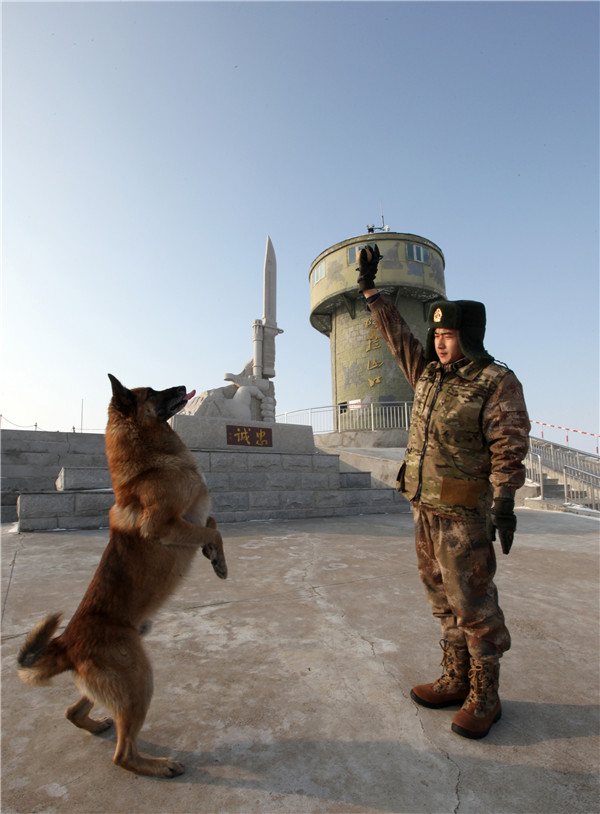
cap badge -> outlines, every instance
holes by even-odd
[[[442,318],[442,312],[441,308],[437,308],[434,313],[433,316],[433,323],[437,323],[441,322]]]

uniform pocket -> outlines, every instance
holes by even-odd
[[[442,478],[440,494],[440,500],[446,504],[460,506],[467,508],[477,508],[482,485],[480,481],[465,480],[450,478]]]

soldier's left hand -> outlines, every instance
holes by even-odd
[[[510,498],[495,498],[493,504],[491,515],[492,522],[494,529],[498,531],[498,535],[503,553],[508,555],[512,546],[517,523],[517,519],[514,513],[514,499]]]
[[[357,269],[359,275],[357,280],[359,291],[368,290],[374,288],[374,279],[377,273],[378,264],[382,256],[379,251],[377,244],[372,245],[368,245],[361,249],[358,256],[359,262]]]

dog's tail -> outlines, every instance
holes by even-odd
[[[48,616],[36,625],[27,636],[26,640],[19,653],[17,660],[19,677],[28,684],[35,686],[43,686],[49,684],[52,677],[72,668],[72,663],[67,654],[65,645],[57,638],[52,638],[59,624],[61,617],[60,612]]]

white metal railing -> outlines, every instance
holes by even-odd
[[[540,490],[540,498],[544,500],[544,483],[542,461],[540,455],[530,450],[527,455],[523,463],[524,463],[526,471],[526,476],[528,480],[536,484]]]
[[[565,503],[570,503],[600,511],[600,476],[571,466],[564,466],[564,487]]]
[[[600,511],[600,456],[574,449],[542,439],[530,437],[530,449],[524,461],[528,479],[539,486],[540,498],[544,499],[544,479],[549,473],[564,483],[565,502],[575,502]],[[287,412],[277,415],[276,422],[312,426],[314,434],[329,433],[350,430],[375,430],[396,428],[409,430],[413,402],[392,402],[390,403],[331,405]]]
[[[282,423],[305,425],[311,425],[315,434],[335,432],[350,430],[367,430],[371,431],[385,429],[409,429],[412,408],[412,402],[391,402],[360,405],[332,405],[282,413],[276,416],[276,421]]]
[[[564,467],[568,466],[600,476],[600,457],[591,453],[587,453],[541,439],[530,437],[530,451],[539,455],[543,466],[558,476],[562,476]]]
[[[370,430],[396,428],[409,429],[412,407],[412,402],[399,402],[364,404],[354,404],[350,402],[346,405],[330,405],[280,413],[276,417],[276,422],[311,426],[316,434],[358,429]],[[536,473],[540,471],[540,463],[544,470],[550,470],[561,478],[566,465],[600,476],[600,456],[579,450],[550,441],[530,436],[530,455],[536,455]],[[538,476],[530,479],[537,481]]]

